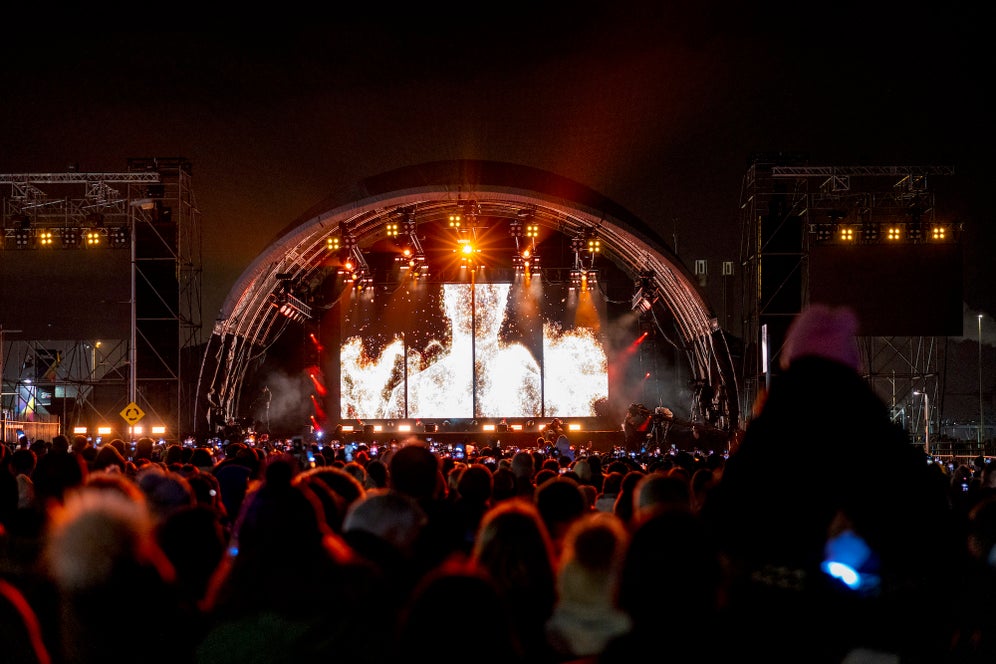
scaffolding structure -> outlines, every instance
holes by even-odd
[[[858,233],[845,237],[858,243],[884,242],[891,228],[903,234],[903,241],[928,241],[920,232],[935,221],[934,193],[928,185],[928,176],[954,175],[950,166],[810,166],[804,154],[755,155],[743,179],[741,202],[741,261],[744,273],[742,302],[743,324],[742,411],[749,417],[753,401],[778,373],[778,365],[787,330],[794,317],[809,303],[812,289],[810,254],[817,242],[835,241],[845,233]],[[861,336],[859,340],[866,379],[890,407],[893,419],[905,426],[914,444],[933,447],[931,432],[939,432],[943,408],[944,354],[943,336]]]
[[[202,251],[200,214],[193,193],[191,164],[183,158],[129,158],[125,172],[0,174],[3,196],[0,274],[5,285],[0,293],[0,341],[2,384],[3,441],[14,442],[15,421],[59,422],[58,432],[70,435],[85,428],[88,435],[133,439],[144,434],[172,440],[191,430],[196,364],[190,357],[201,342],[201,289]]]

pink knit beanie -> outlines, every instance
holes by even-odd
[[[795,319],[789,327],[781,356],[781,368],[786,369],[797,358],[808,356],[816,356],[835,361],[860,371],[861,367],[860,351],[857,342],[858,319],[856,313],[847,306],[831,306],[824,304],[814,303],[805,308]]]

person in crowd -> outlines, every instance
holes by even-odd
[[[367,490],[355,477],[343,468],[332,466],[324,466],[305,470],[295,477],[295,482],[305,482],[314,488],[316,482],[324,485],[331,494],[315,492],[320,496],[327,496],[332,502],[325,507],[325,519],[332,531],[341,534],[343,521],[350,506],[365,495]],[[323,499],[323,504],[328,502]]]
[[[37,455],[28,448],[19,448],[9,454],[9,469],[16,479],[17,487],[17,510],[32,509],[35,505],[35,492],[32,478],[37,462]]]
[[[531,451],[523,449],[517,452],[512,456],[510,468],[515,478],[515,495],[532,499],[535,489],[534,477],[538,469],[536,459]]]
[[[484,516],[493,504],[494,480],[492,472],[483,464],[474,462],[469,464],[461,475],[457,484],[456,511],[462,525],[463,535],[463,545],[459,551],[468,557],[472,550],[477,531]]]
[[[646,659],[647,653],[658,652],[668,662],[721,662],[738,660],[738,641],[726,638],[726,629],[732,627],[721,619],[725,578],[721,552],[710,528],[689,509],[673,508],[650,511],[628,527],[631,535],[619,572],[618,605],[629,616],[631,627],[607,641],[598,659],[599,664],[625,664]],[[725,634],[719,638],[709,638],[710,629],[722,629]],[[796,653],[799,661],[811,661],[807,656]],[[772,661],[761,657],[758,661]]]
[[[108,444],[100,447],[93,462],[90,467],[93,472],[105,471],[112,467],[117,469],[115,472],[125,473],[127,469],[127,462],[125,458],[117,448]]]
[[[499,464],[492,473],[493,479],[493,503],[495,504],[511,498],[516,497],[517,481],[516,476],[510,467],[510,462],[507,466]],[[507,458],[502,461],[509,461]]]
[[[590,453],[585,459],[588,464],[590,471],[590,477],[587,482],[596,488],[596,494],[602,491],[605,474],[603,463],[603,459],[601,455],[594,453]]]
[[[367,474],[367,488],[388,488],[389,480],[388,466],[380,458],[375,458],[370,460],[365,467]]]
[[[440,564],[449,557],[464,549],[464,534],[463,523],[453,503],[446,498],[446,481],[443,475],[441,460],[425,443],[415,440],[405,442],[391,457],[389,470],[390,488],[414,499],[426,514],[427,521],[419,536],[414,563],[422,574]]]
[[[499,503],[484,516],[472,551],[471,560],[490,575],[497,585],[502,602],[499,608],[511,617],[516,635],[526,661],[535,662],[555,661],[556,655],[546,638],[545,625],[552,615],[556,597],[556,555],[552,541],[537,507],[532,501],[524,498],[513,498]]]
[[[393,636],[389,663],[406,664],[413,662],[436,661],[444,657],[465,658],[479,664],[510,664],[524,661],[524,655],[509,613],[500,609],[503,600],[496,584],[487,573],[465,560],[450,559],[424,576],[413,590],[397,621]]]
[[[857,336],[859,321],[851,309],[812,303],[791,323],[779,360],[782,371],[771,384],[735,453],[728,459],[700,514],[710,522],[734,571],[729,598],[730,624],[736,627],[736,639],[742,651],[769,661],[839,661],[850,652],[863,649],[917,661],[941,661],[947,642],[946,617],[931,610],[951,598],[945,572],[957,559],[953,523],[947,497],[931,476],[921,451],[909,445],[903,431],[892,421],[887,407],[863,378]],[[838,570],[844,561],[857,573],[853,588],[825,570]],[[923,629],[922,617],[933,615],[932,629]]]
[[[588,511],[587,502],[578,484],[574,479],[563,476],[555,476],[537,487],[534,501],[549,535],[554,548],[555,558],[559,559],[564,546],[566,535],[572,524]]]
[[[693,511],[697,512],[701,510],[706,501],[709,492],[716,480],[716,476],[711,468],[706,467],[702,467],[695,470],[689,483],[690,492],[690,504]]]
[[[215,464],[215,458],[211,448],[204,446],[195,446],[191,452],[190,463],[199,470],[205,473],[211,473]]]
[[[369,630],[371,617],[376,615],[377,601],[387,587],[374,567],[357,556],[325,523],[320,502],[304,483],[292,482],[299,467],[289,454],[269,457],[263,468],[263,477],[245,496],[226,553],[209,584],[204,603],[208,627],[199,640],[195,654],[197,662],[276,662],[321,661],[382,662],[388,645],[384,639],[357,638]]]
[[[220,503],[214,506],[207,503],[196,502],[188,505],[182,505],[166,513],[155,525],[155,539],[174,568],[177,586],[183,602],[201,611],[210,580],[226,552],[229,534],[224,521],[224,513],[219,509]]]
[[[623,477],[613,507],[613,512],[628,525],[632,522],[635,509],[635,493],[636,487],[639,482],[647,473],[643,470],[634,468],[626,473]]]
[[[559,658],[568,661],[584,658],[595,658],[600,655],[609,641],[628,632],[633,624],[628,614],[619,608],[618,601],[619,582],[624,556],[629,544],[629,532],[619,518],[610,512],[592,512],[581,517],[572,523],[565,537],[563,549],[557,569],[557,600],[552,614],[545,626],[548,641]]]
[[[401,492],[389,488],[368,490],[363,497],[355,501],[349,508],[342,525],[342,537],[354,551],[377,567],[387,581],[389,594],[382,596],[380,616],[393,616],[401,607],[418,581],[426,572],[415,559],[420,536],[428,521],[427,515],[415,499]]]
[[[644,518],[646,514],[659,509],[691,509],[691,498],[690,481],[686,478],[684,473],[674,473],[673,469],[667,472],[656,471],[647,474],[640,478],[633,491],[633,520]]]
[[[954,600],[950,608],[954,627],[947,662],[977,662],[996,661],[996,604],[992,601],[996,593],[996,496],[988,495],[979,499],[968,513],[965,534],[965,557],[959,567],[965,571],[954,580],[955,585]]]
[[[53,438],[51,451],[38,459],[32,478],[34,484],[36,500],[42,509],[47,509],[50,504],[61,502],[67,491],[83,484],[88,472],[87,464],[82,458],[70,452],[68,438],[63,435],[57,435]]]
[[[183,602],[175,584],[175,571],[155,540],[153,519],[144,502],[119,491],[83,486],[66,492],[63,500],[51,506],[42,562],[57,593],[59,608],[57,648],[53,653],[58,661],[88,663],[143,661],[168,663],[191,662],[194,644],[199,632],[199,614]],[[142,623],[127,629],[107,630],[108,616],[120,616],[123,608]]]
[[[609,512],[613,511],[615,502],[619,492],[624,474],[618,471],[613,471],[606,474],[603,480],[601,491],[596,495],[595,508],[600,511]]]
[[[646,406],[640,403],[631,403],[628,408],[623,423],[623,428],[625,439],[625,448],[627,452],[640,453],[644,450],[652,421],[652,413]]]
[[[157,522],[165,518],[173,511],[196,504],[196,497],[187,479],[178,472],[164,469],[162,464],[149,464],[137,473],[136,482],[145,495],[149,506],[150,513]]]
[[[233,519],[239,514],[242,501],[249,489],[251,480],[256,479],[259,467],[258,457],[243,443],[231,443],[224,449],[224,458],[214,464],[211,471],[218,480],[221,493],[221,499],[225,506],[226,511]]]

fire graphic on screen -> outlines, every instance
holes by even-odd
[[[367,419],[580,416],[595,416],[596,405],[608,398],[607,356],[596,329],[586,326],[567,325],[534,307],[527,314],[521,306],[510,312],[511,284],[442,284],[437,298],[412,307],[411,316],[392,330],[382,325],[376,333],[379,346],[361,334],[346,335],[340,351],[341,409],[342,417]],[[352,316],[368,327],[369,314]]]

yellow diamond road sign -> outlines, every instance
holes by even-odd
[[[144,417],[145,413],[136,403],[132,402],[121,411],[120,414],[125,421],[132,425],[133,425],[139,421]]]

